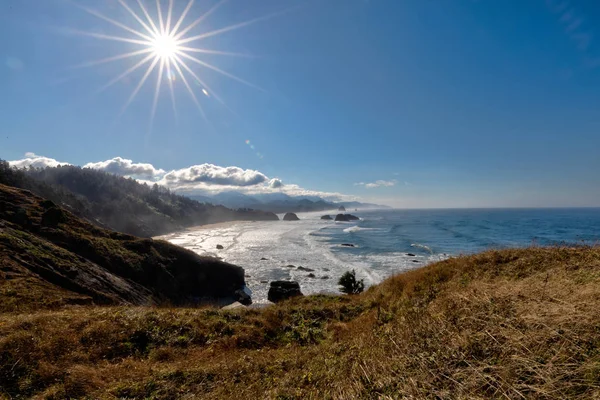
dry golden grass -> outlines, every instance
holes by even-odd
[[[261,310],[223,311],[208,309],[73,306],[50,312],[0,314],[0,394],[7,398],[126,398],[287,399],[504,398],[515,399],[600,398],[600,249],[560,247],[494,251],[449,260],[393,277],[357,296],[313,296],[289,301]]]

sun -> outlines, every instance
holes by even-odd
[[[201,71],[192,69],[193,65],[205,70],[210,70],[264,92],[263,89],[202,59],[201,55],[230,56],[250,56],[246,54],[203,48],[193,44],[207,38],[223,34],[281,14],[277,12],[203,33],[192,34],[192,30],[202,26],[202,22],[226,1],[221,0],[191,22],[184,24],[186,17],[191,11],[195,0],[190,0],[176,19],[173,13],[175,0],[156,0],[156,11],[154,17],[142,0],[136,0],[138,10],[134,10],[130,4],[134,0],[116,0],[122,7],[137,23],[132,25],[124,23],[82,5],[75,4],[78,8],[127,32],[128,36],[118,36],[101,33],[76,30],[70,32],[100,39],[119,42],[139,46],[136,50],[93,61],[86,62],[75,67],[89,67],[120,60],[139,60],[99,89],[98,93],[123,80],[136,71],[144,70],[140,79],[122,108],[121,113],[125,111],[140,91],[152,73],[156,70],[154,93],[150,118],[150,128],[154,117],[163,82],[168,83],[173,111],[177,119],[174,84],[183,85],[206,121],[207,117],[193,87],[198,86],[198,90],[207,98],[213,98],[229,109],[215,91],[211,89],[205,81]],[[166,16],[164,12],[164,3],[168,3]]]
[[[160,58],[162,61],[172,60],[179,50],[180,51],[177,40],[169,34],[155,34],[152,41],[151,40],[150,46],[155,56]]]

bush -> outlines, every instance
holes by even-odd
[[[341,276],[338,282],[340,286],[340,291],[347,294],[356,294],[361,293],[364,289],[364,280],[357,281],[356,278],[355,270],[351,270],[353,271],[348,271]]]

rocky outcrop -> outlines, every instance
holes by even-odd
[[[0,264],[3,270],[9,270],[12,278],[7,281],[5,288],[10,289],[10,285],[26,281],[30,291],[18,290],[19,301],[12,302],[15,308],[27,309],[27,301],[33,308],[54,307],[69,303],[122,304],[147,305],[168,302],[174,305],[231,298],[247,302],[247,298],[236,293],[245,287],[244,270],[240,267],[226,263],[212,257],[202,257],[192,252],[161,240],[143,239],[130,235],[99,228],[75,216],[69,212],[27,191],[0,185]]]
[[[319,219],[324,220],[332,220],[333,218],[329,215],[324,215]]]
[[[299,283],[294,281],[272,281],[268,293],[268,300],[275,303],[294,297],[303,295],[301,292]]]
[[[41,220],[41,225],[45,226],[54,227],[58,226],[58,224],[64,222],[66,219],[64,214],[60,208],[54,206],[49,208],[43,212]]]
[[[243,289],[239,289],[235,291],[235,296],[237,301],[242,304],[247,306],[248,305],[252,304],[251,296],[244,290]]]
[[[299,220],[298,216],[294,213],[286,213],[283,218],[284,221],[295,221]]]
[[[225,310],[228,311],[244,309],[247,308],[243,304],[237,301],[223,307],[221,307],[221,310]]]
[[[359,218],[353,215],[349,214],[337,214],[335,218],[335,221],[347,222],[352,221],[359,220]]]

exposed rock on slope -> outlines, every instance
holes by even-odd
[[[70,303],[86,303],[109,304],[123,303],[138,304],[153,304],[165,301],[176,304],[190,302],[205,298],[236,298],[235,292],[244,287],[244,272],[242,268],[208,257],[201,257],[192,252],[163,241],[144,239],[99,228],[82,220],[48,200],[43,199],[26,190],[0,185],[0,289],[11,296],[0,296],[0,310],[17,310],[26,307],[36,308],[57,306]]]
[[[268,293],[268,300],[275,303],[294,297],[303,295],[300,289],[299,283],[295,281],[274,281],[270,283],[270,287]]]

